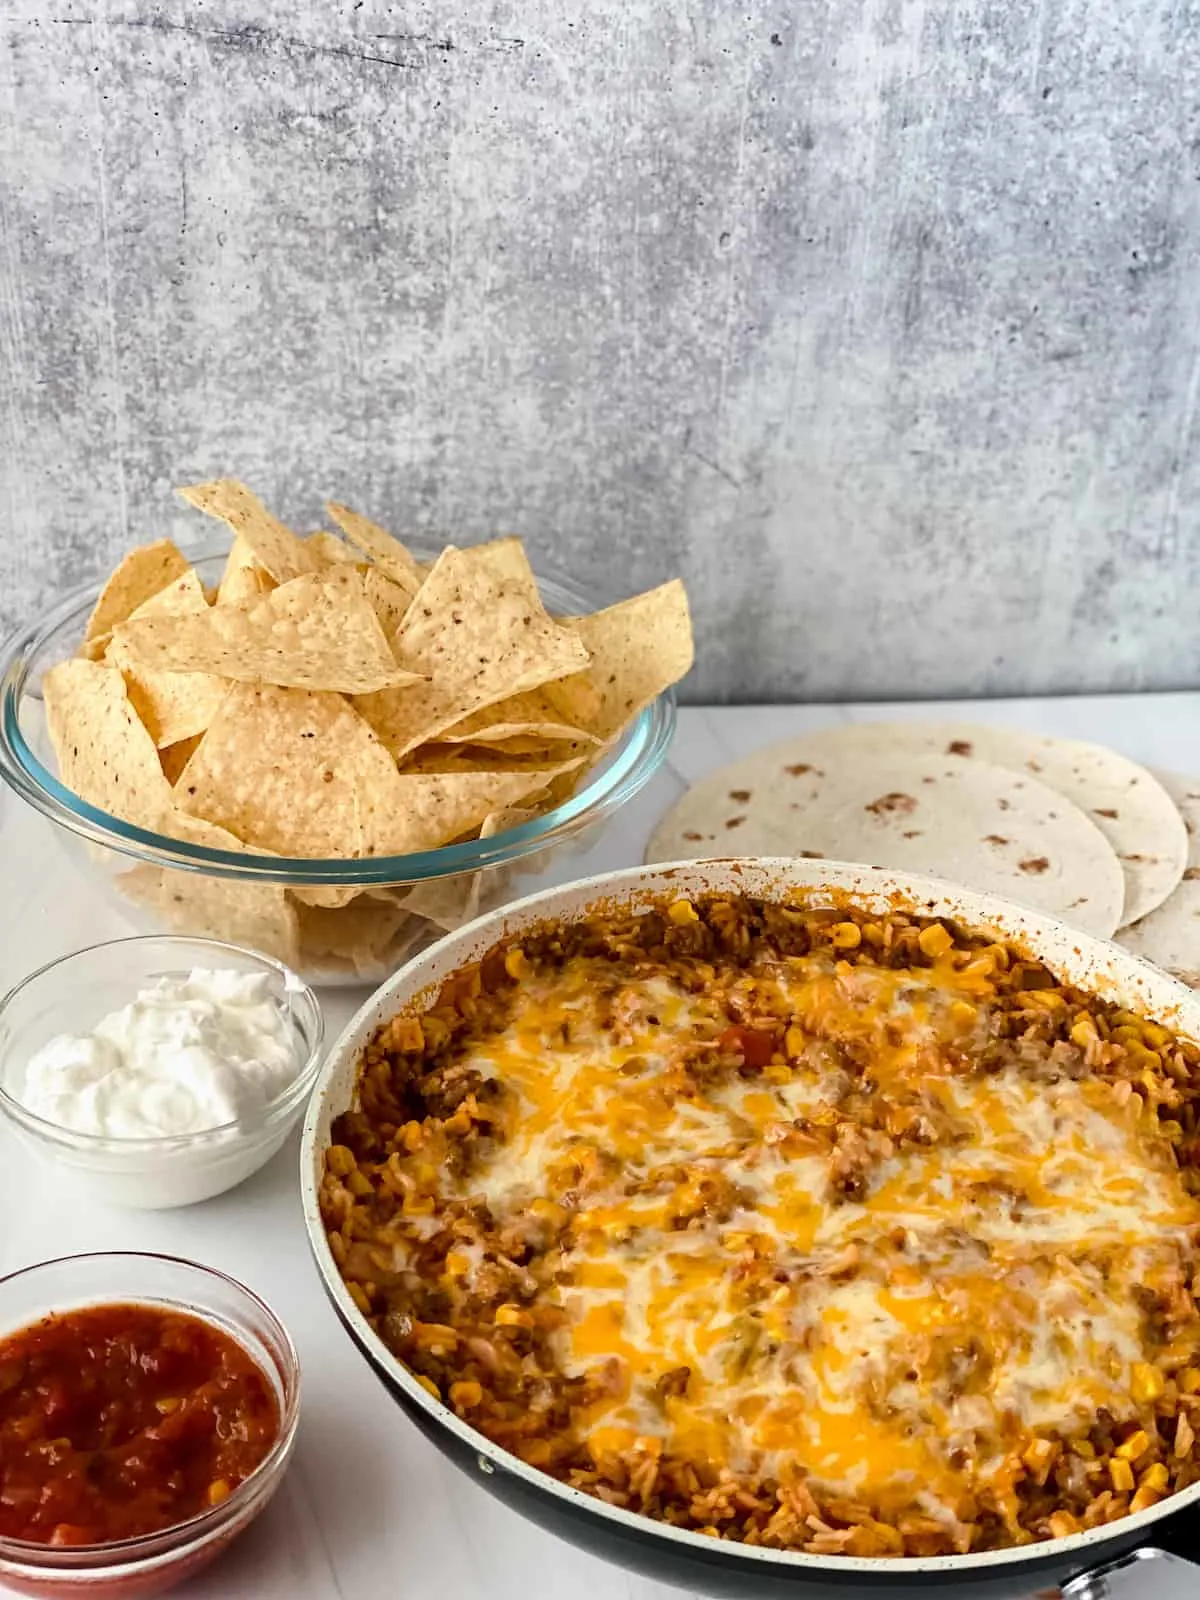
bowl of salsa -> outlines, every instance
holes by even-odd
[[[164,1592],[205,1567],[259,1515],[282,1479],[292,1452],[299,1412],[299,1366],[291,1339],[272,1311],[247,1288],[214,1269],[163,1255],[100,1252],[46,1262],[0,1278],[0,1586],[37,1597],[130,1600]]]

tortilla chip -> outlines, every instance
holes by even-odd
[[[159,749],[159,757],[163,772],[169,783],[174,784],[200,743],[202,733]]]
[[[330,516],[350,541],[371,558],[383,573],[411,597],[417,593],[425,577],[424,568],[401,542],[376,523],[345,506],[331,502],[325,506]]]
[[[491,810],[517,802],[544,787],[558,769],[530,768],[510,772],[468,771],[402,776],[370,728],[339,695],[237,684],[176,785],[175,796],[185,810],[228,829],[246,843],[295,857],[322,858],[401,854],[433,848],[473,832]]]
[[[129,698],[145,727],[160,748],[193,739],[207,728],[219,708],[229,687],[227,679],[209,674],[146,668],[132,656],[125,636],[119,631],[113,638],[105,658],[123,673]],[[201,582],[192,568],[185,574],[136,610],[129,623],[148,617],[208,616],[209,608]]]
[[[431,683],[359,697],[355,703],[398,760],[474,712],[588,665],[588,652],[575,632],[552,621],[535,595],[531,597],[520,582],[496,578],[490,567],[494,556],[450,547],[442,553],[412,604],[393,644],[398,661],[413,671],[428,673]]]
[[[573,771],[584,761],[584,754],[565,754],[560,746],[557,760],[547,755],[547,751],[535,741],[532,750],[518,750],[509,755],[496,746],[443,745],[433,744],[423,747],[408,758],[399,768],[401,776],[418,775],[476,773],[486,770],[498,774],[543,772],[547,784],[561,773]]]
[[[482,894],[502,868],[493,868],[450,875],[416,884],[408,893],[404,903],[409,912],[427,919],[444,931],[455,931],[479,914]],[[484,818],[479,831],[479,838],[483,841],[537,816],[536,810],[514,806],[491,812]]]
[[[137,607],[127,620],[153,616],[200,613],[208,611],[208,602],[203,585],[195,569],[189,566],[184,572],[156,594]]]
[[[348,960],[357,973],[365,977],[376,971],[385,953],[403,926],[411,921],[409,913],[396,903],[389,904],[360,893],[354,900],[340,909],[313,907],[301,904],[297,910],[300,941],[306,960],[330,956]]]
[[[136,549],[127,554],[104,585],[86,625],[84,641],[93,641],[110,632],[114,626],[124,621],[142,604],[190,569],[189,563],[171,540],[165,539]]]
[[[565,721],[559,717],[544,688],[515,696],[475,713],[440,733],[439,738],[444,743],[466,742],[478,745],[496,743],[519,737],[541,739],[545,744],[599,742],[596,736]]]
[[[347,905],[365,891],[358,885],[344,885],[331,884],[296,887],[290,887],[289,892],[298,904],[329,909],[337,909]]]
[[[433,923],[442,931],[454,931],[472,919],[477,914],[482,876],[481,872],[465,872],[416,884],[405,901],[408,911]]]
[[[481,570],[485,571],[497,582],[511,582],[521,586],[535,599],[540,598],[536,577],[529,562],[522,541],[514,536],[507,536],[471,547],[466,552]]]
[[[378,819],[379,854],[405,854],[434,848],[473,835],[490,811],[518,803],[541,792],[561,768],[527,768],[502,772],[470,769],[441,773],[397,774],[401,798],[397,812],[389,819]]]
[[[455,751],[461,755],[465,764],[475,767],[492,767],[505,769],[518,765],[548,765],[570,760],[572,771],[596,750],[595,740],[551,741],[532,735],[516,734],[490,743],[461,742],[456,744],[438,742],[421,748],[416,754],[418,759],[428,753],[442,763]],[[412,758],[406,758],[401,770],[410,770]]]
[[[182,488],[178,492],[189,504],[226,523],[248,548],[256,563],[279,584],[319,569],[319,559],[294,532],[269,512],[246,486],[235,480],[225,479]]]
[[[130,619],[116,634],[136,667],[214,673],[226,678],[311,690],[362,693],[421,681],[418,675],[398,666],[374,612],[366,598],[359,574],[350,568],[340,567],[286,582],[248,607],[207,608],[203,615],[165,619]]]
[[[156,747],[129,700],[122,674],[113,666],[74,659],[57,664],[43,677],[42,690],[49,736],[57,757],[60,779],[67,788],[101,810],[144,828],[159,829],[173,809],[172,791],[160,765]]]
[[[394,638],[404,619],[411,601],[411,595],[379,570],[371,567],[363,576],[365,594],[390,642]]]
[[[188,812],[228,829],[246,844],[263,847],[286,856],[328,858],[380,853],[374,815],[380,807],[388,818],[400,803],[396,766],[369,727],[339,694],[237,683],[175,787],[179,804]]]
[[[219,586],[215,603],[219,605],[247,605],[276,587],[275,581],[256,561],[251,547],[242,536],[238,534],[233,541]]]
[[[693,662],[693,639],[686,592],[681,581],[676,580],[589,616],[570,619],[567,625],[576,631],[593,660],[586,673],[546,687],[548,695],[563,718],[606,740],[612,738],[663,691],[686,675]]]
[[[360,565],[360,557],[341,539],[335,535],[325,531],[319,531],[306,535],[303,542],[316,558],[321,568],[339,565]]]
[[[182,933],[218,939],[256,949],[294,966],[298,963],[300,948],[297,915],[281,885],[214,877],[198,872],[142,865],[117,875],[116,886],[134,903],[154,913],[164,923]]]

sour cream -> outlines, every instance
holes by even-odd
[[[57,1035],[28,1060],[20,1099],[33,1114],[72,1131],[120,1140],[194,1134],[229,1124],[251,1125],[271,1101],[286,1089],[300,1071],[291,1024],[273,1001],[267,975],[220,969],[195,969],[186,977],[165,976],[138,992],[130,1003],[104,1017],[89,1034]]]

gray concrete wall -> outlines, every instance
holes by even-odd
[[[1186,685],[1200,683],[1200,472],[1195,441],[1200,364],[1200,0],[587,0],[498,0],[386,4],[381,0],[0,0],[0,621],[5,625],[111,562],[128,542],[190,525],[172,506],[171,485],[222,472],[242,475],[299,525],[316,526],[321,498],[333,493],[417,535],[524,531],[537,553],[609,597],[681,570],[694,595],[701,649],[692,698],[800,698]]]

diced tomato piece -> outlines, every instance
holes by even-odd
[[[717,1042],[721,1049],[741,1054],[748,1068],[760,1069],[768,1064],[775,1050],[775,1040],[772,1034],[764,1030],[743,1026],[731,1026],[722,1033]]]

